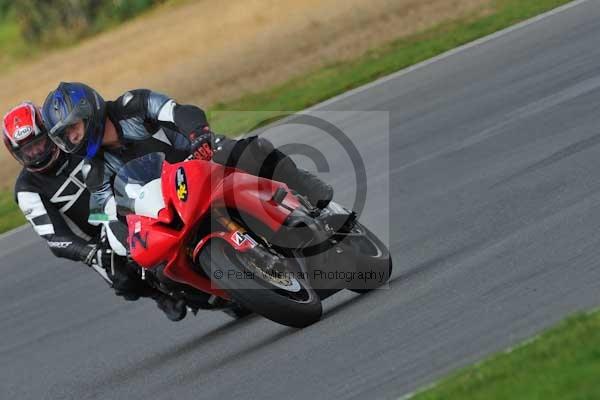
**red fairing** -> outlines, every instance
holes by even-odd
[[[200,290],[229,300],[228,294],[222,290],[213,287],[210,280],[198,274],[193,271],[184,248],[181,244],[184,239],[183,231],[178,231],[167,228],[158,220],[146,217],[137,216],[132,214],[127,216],[131,257],[141,266],[148,269],[166,263],[163,272],[169,279],[192,286]]]
[[[162,188],[165,206],[156,219],[134,215],[127,216],[129,231],[129,240],[132,258],[144,268],[151,268],[160,264],[166,264],[163,273],[172,280],[192,286],[199,290],[225,298],[229,298],[226,292],[212,286],[210,280],[194,271],[189,263],[190,255],[195,258],[208,239],[218,237],[227,240],[237,251],[246,251],[255,245],[251,238],[238,231],[226,232],[212,232],[197,244],[193,254],[187,254],[186,244],[199,223],[205,218],[212,207],[230,207],[251,215],[260,220],[274,231],[278,231],[292,211],[300,205],[295,196],[287,195],[281,205],[271,199],[279,187],[288,190],[285,184],[253,176],[232,168],[227,168],[212,162],[195,160],[174,164],[163,163]],[[175,217],[172,210],[177,214],[183,223],[183,227],[176,229],[168,226]]]
[[[186,226],[195,225],[202,216],[212,207],[226,206],[240,210],[259,219],[273,230],[277,231],[288,217],[292,210],[300,206],[298,200],[293,196],[287,195],[283,202],[286,208],[271,200],[277,189],[282,188],[289,191],[285,184],[247,174],[232,168],[226,168],[218,164],[205,161],[196,160],[175,164],[166,163],[163,172],[163,192],[166,187],[170,197],[165,199],[165,203],[172,202],[180,217]],[[177,184],[178,171],[183,169],[186,183],[187,197],[178,198],[177,192],[180,188]]]
[[[236,251],[245,252],[255,247],[256,243],[252,238],[248,236],[243,232],[239,231],[229,232],[224,232],[220,231],[218,232],[213,232],[201,239],[196,246],[193,253],[193,257],[194,261],[198,257],[200,252],[206,243],[211,239],[215,238],[219,238],[224,240],[228,242]]]
[[[171,204],[185,225],[185,229],[192,229],[197,223],[205,214],[210,206],[211,191],[216,190],[220,183],[218,177],[223,175],[224,167],[211,162],[199,161],[190,161],[181,163],[171,164],[165,162],[163,166],[162,185],[165,204]]]
[[[244,211],[263,222],[274,232],[278,231],[288,217],[292,210],[300,206],[297,199],[293,196],[288,195],[284,199],[283,203],[286,207],[279,204],[272,199],[277,189],[282,188],[289,192],[288,187],[284,184],[276,181],[260,178],[244,173],[232,173],[225,178],[222,185],[221,190],[213,193],[213,204],[225,203],[229,207]]]
[[[228,293],[214,286],[211,280],[194,272],[190,264],[188,255],[184,251],[180,251],[172,262],[163,272],[169,279],[189,285],[201,291],[215,295],[228,300],[230,299]]]
[[[180,246],[181,232],[167,228],[155,219],[132,214],[127,216],[129,235],[129,243],[132,258],[141,266],[146,268],[150,268],[169,260],[170,257],[177,252]]]

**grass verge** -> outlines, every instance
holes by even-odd
[[[497,355],[478,365],[470,367],[449,377],[434,387],[414,396],[412,400],[453,399],[479,399],[483,400],[504,399],[558,399],[562,400],[577,399],[600,399],[600,387],[598,380],[600,373],[600,311],[589,314],[581,314],[568,319],[535,340],[518,348],[511,352]]]
[[[217,104],[209,109],[209,116],[212,124],[216,131],[231,134],[243,133],[256,126],[266,119],[279,116],[279,110],[292,111],[300,110],[391,73],[402,69],[474,40],[571,1],[569,0],[496,0],[491,12],[482,17],[473,16],[444,23],[426,31],[400,39],[386,46],[368,52],[354,61],[333,64],[303,76],[299,76],[282,85],[256,93],[247,94],[239,99],[225,104]],[[25,222],[13,202],[3,200],[11,197],[0,193],[0,232]],[[226,111],[265,111],[258,113],[232,113]]]
[[[11,193],[5,192],[0,192],[0,233],[6,231],[24,224],[26,221],[20,210],[17,206],[15,202]]]
[[[27,18],[20,18],[20,13],[25,6],[9,5],[0,16],[0,71],[5,73],[25,62],[42,57],[50,51],[77,45],[87,38],[101,32],[109,30],[128,20],[145,16],[165,8],[179,5],[192,0],[163,0],[158,2],[154,0],[137,0],[135,1],[116,1],[102,6],[94,20],[84,30],[82,26],[68,28],[64,20],[58,21],[48,17],[31,18],[28,14]],[[53,30],[61,33],[45,40],[40,37],[38,41],[26,39],[21,31],[23,26],[30,27],[36,24],[40,24],[41,31],[46,31],[51,34]]]
[[[37,46],[27,44],[20,34],[19,27],[16,22],[8,19],[0,20],[0,48],[2,51],[0,54],[0,70],[4,72],[10,67],[15,66],[16,60],[20,60],[29,55],[35,54],[38,50]]]

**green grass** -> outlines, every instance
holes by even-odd
[[[20,34],[19,27],[16,22],[8,19],[0,20],[0,70],[5,71],[9,68],[15,65],[17,61],[23,59],[25,56],[37,54],[38,50],[37,47],[27,44]]]
[[[215,131],[230,134],[238,134],[248,131],[266,119],[281,117],[280,110],[291,111],[300,110],[390,73],[394,72],[521,21],[569,2],[569,0],[496,0],[492,12],[482,17],[472,16],[442,24],[426,31],[398,40],[388,45],[368,52],[354,61],[333,64],[320,69],[306,75],[297,77],[279,86],[267,89],[259,93],[251,93],[225,104],[217,104],[209,109],[209,117]],[[2,200],[0,211],[0,231],[1,232],[24,222],[15,206],[10,202]],[[15,27],[9,24],[0,27],[0,44],[7,43],[14,39],[14,53],[22,52],[22,43],[15,39]],[[231,111],[262,111],[241,113]],[[171,0],[175,3],[182,0]]]
[[[52,40],[45,41],[40,38],[39,42],[25,39],[21,31],[19,23],[19,11],[13,6],[6,6],[2,9],[2,0],[0,0],[0,71],[7,72],[23,63],[40,58],[49,51],[74,46],[91,36],[114,28],[133,18],[142,18],[169,7],[174,7],[192,0],[164,0],[157,2],[150,0],[133,0],[112,2],[116,4],[107,3],[90,26],[82,31],[62,31],[65,27],[62,21],[57,21],[61,23],[57,28],[57,36],[51,36]],[[49,20],[43,20],[48,29],[51,25]],[[11,3],[6,0],[6,4]]]
[[[0,192],[0,233],[11,229],[19,226],[25,223],[26,221],[24,217],[14,201],[12,193]]]
[[[478,365],[470,367],[446,379],[434,387],[416,395],[413,400],[453,399],[460,400],[467,399],[480,400],[509,399],[545,400],[558,399],[562,400],[577,399],[600,399],[600,312],[579,315],[570,318],[532,342],[522,346],[511,352],[497,355]]]

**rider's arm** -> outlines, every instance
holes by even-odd
[[[210,142],[214,139],[204,111],[197,106],[177,104],[174,100],[163,94],[144,89],[137,89],[125,93],[115,101],[123,115],[141,118],[145,123],[154,124],[167,129],[166,132],[174,147],[181,149],[190,147],[190,143],[200,137],[206,137]],[[146,137],[133,137],[129,139],[143,139]]]
[[[106,234],[111,248],[117,255],[124,256],[127,254],[127,250],[118,236],[113,230],[113,223],[118,221],[116,209],[116,203],[112,186],[113,179],[116,173],[107,162],[103,159],[94,158],[86,161],[84,177],[86,186],[90,193],[90,214],[87,222],[93,225],[103,225],[106,229]]]
[[[198,107],[193,105],[185,105],[179,104],[163,95],[154,92],[150,92],[150,99],[160,96],[165,102],[160,107],[156,113],[153,109],[149,116],[151,118],[155,118],[157,122],[161,125],[179,132],[189,138],[194,135],[198,135],[205,131],[209,125],[204,111]]]
[[[93,255],[94,247],[85,240],[76,235],[68,226],[64,218],[55,206],[37,192],[31,191],[20,190],[16,192],[16,200],[22,212],[33,227],[35,232],[46,241],[50,249],[55,256],[72,260],[85,262]]]
[[[90,193],[90,203],[89,208],[90,212],[88,223],[94,225],[117,220],[116,207],[112,185],[112,182],[116,173],[111,166],[109,162],[102,158],[95,158],[90,160],[85,160],[84,173],[84,179],[86,187]]]

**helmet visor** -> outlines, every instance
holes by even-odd
[[[56,130],[54,134],[49,133],[50,138],[64,151],[68,153],[74,153],[81,149],[86,140],[87,121],[79,119],[73,123],[65,126],[58,130]]]
[[[51,157],[55,148],[53,142],[45,135],[43,135],[34,139],[14,150],[13,155],[26,167],[38,167],[46,163],[49,157]]]
[[[89,117],[91,113],[90,104],[86,101],[80,101],[67,116],[58,121],[55,125],[50,128],[49,133],[50,138],[64,151],[68,153],[75,153],[84,145],[86,137],[87,123]]]

